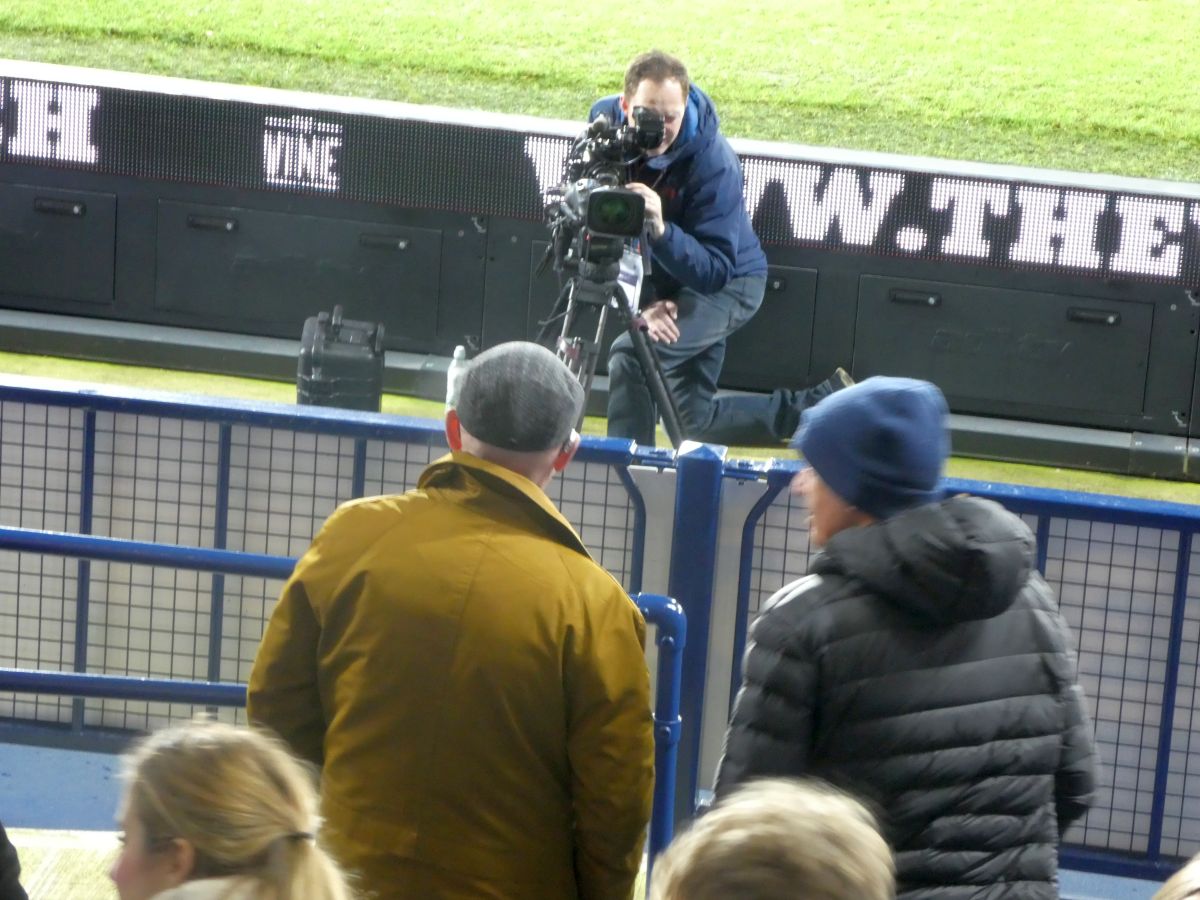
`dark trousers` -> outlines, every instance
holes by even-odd
[[[775,389],[770,395],[716,396],[728,338],[756,313],[765,294],[766,276],[751,276],[733,279],[722,290],[706,295],[684,288],[677,295],[679,338],[674,344],[654,343],[666,381],[679,410],[685,438],[724,445],[769,444],[789,440],[799,425],[800,412],[830,392],[826,384],[802,390]],[[654,446],[658,411],[628,334],[616,338],[609,351],[608,436],[632,438],[642,445]]]

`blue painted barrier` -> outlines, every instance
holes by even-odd
[[[655,764],[654,813],[650,825],[648,845],[648,877],[657,856],[670,842],[674,833],[674,814],[678,745],[681,729],[680,705],[684,654],[687,626],[682,606],[669,597],[643,593],[634,597],[646,619],[657,626],[657,645],[659,650],[657,674],[657,696],[654,716],[655,734]]]
[[[274,559],[269,577],[280,579],[335,505],[363,493],[402,492],[445,445],[436,422],[380,414],[86,386],[0,374],[0,521],[84,537],[92,533],[174,539],[194,570],[214,574],[196,590],[177,580],[160,594],[151,577],[93,563],[88,544],[71,544],[65,552],[80,560],[68,569],[35,557],[46,547],[30,528],[9,534],[18,553],[0,563],[0,646],[5,664],[83,672],[90,667],[134,674],[167,671],[203,672],[210,682],[242,676],[273,587],[236,573]],[[1104,795],[1062,855],[1067,866],[1152,878],[1198,849],[1193,774],[1200,766],[1200,729],[1186,713],[1200,682],[1195,646],[1200,610],[1200,507],[950,479],[946,489],[989,497],[1027,518],[1037,537],[1037,562],[1072,615],[1109,783]],[[551,487],[551,497],[630,592],[665,586],[690,618],[675,718],[656,712],[656,732],[676,742],[676,800],[666,828],[651,835],[660,844],[692,811],[701,777],[699,753],[712,754],[725,708],[705,701],[707,691],[737,691],[740,657],[752,611],[777,587],[803,573],[809,553],[805,512],[782,490],[801,465],[794,460],[725,461],[723,449],[692,444],[677,455],[615,439],[587,437],[571,469]],[[22,728],[21,722],[67,724],[84,733],[83,702],[24,702],[0,727]],[[164,662],[155,616],[179,613],[192,625],[168,635],[193,639],[199,650]],[[99,537],[112,561],[135,562],[161,545]],[[142,712],[101,708],[101,715],[124,730],[146,727]],[[654,516],[656,547],[645,579],[647,516]],[[747,504],[722,502],[750,482],[760,486]],[[648,510],[639,488],[654,484],[657,502]],[[674,506],[663,507],[666,483],[674,489]],[[730,666],[715,683],[709,664]],[[261,551],[236,555],[229,546]]]

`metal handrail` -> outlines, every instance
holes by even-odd
[[[674,599],[661,595],[642,593],[633,596],[646,620],[656,625],[658,650],[657,693],[654,717],[655,757],[655,780],[653,810],[648,841],[647,885],[656,856],[670,843],[674,833],[674,812],[677,771],[678,745],[682,727],[681,710],[681,691],[687,624],[683,609]]]
[[[0,690],[19,692],[88,698],[173,702],[209,706],[245,707],[248,688],[243,684],[227,682],[197,682],[180,680],[117,675],[34,670],[0,667]]]
[[[0,526],[0,549],[99,560],[161,566],[207,572],[286,579],[294,568],[297,559],[239,551],[224,550],[24,528]]]

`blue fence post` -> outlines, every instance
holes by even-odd
[[[703,703],[706,674],[722,479],[725,448],[686,441],[677,453],[677,478],[674,517],[675,524],[670,559],[668,590],[682,607],[689,623],[690,640],[684,650],[681,696],[682,723],[678,755],[679,775],[675,801],[675,821],[680,822],[692,818],[697,795]]]
[[[215,549],[226,549],[228,542],[228,522],[231,482],[232,428],[227,422],[219,425],[219,436],[213,543]],[[219,680],[223,630],[225,573],[218,572],[211,575],[209,649],[207,667],[207,678],[210,682]]]
[[[354,442],[351,491],[352,497],[356,499],[365,496],[366,490],[365,484],[367,453],[367,442],[365,438],[356,438]]]
[[[80,494],[79,534],[91,534],[93,527],[97,413],[93,408],[84,412],[84,424]],[[87,648],[89,631],[91,568],[91,560],[81,558],[77,564],[75,624],[73,670],[80,673],[87,671]],[[72,730],[82,731],[84,723],[84,702],[80,697],[72,701]]]
[[[1170,762],[1186,606],[1193,533],[1186,530],[1180,530],[1173,600],[1159,729],[1159,739],[1149,833],[1147,837],[1147,859],[1157,861],[1160,856],[1167,787],[1170,774]]]
[[[1036,544],[1036,568],[1045,577],[1049,551],[1049,537],[1051,516],[1043,513],[1038,515],[1037,528],[1035,536]]]
[[[672,598],[651,594],[638,594],[635,599],[645,618],[656,626],[658,647],[657,688],[654,717],[655,757],[655,781],[652,819],[650,825],[647,852],[647,890],[655,858],[671,841],[674,831],[674,811],[678,745],[681,727],[680,710],[683,658],[687,630],[686,617],[681,607]]]
[[[631,594],[636,594],[641,591],[644,566],[646,524],[646,513],[645,500],[629,472],[628,463],[614,468],[627,491],[634,514],[634,525],[632,539],[628,589]]]
[[[729,700],[730,714],[742,683],[742,650],[747,640],[750,589],[755,551],[755,533],[764,514],[790,481],[790,475],[784,480],[778,480],[769,476],[767,488],[748,514],[743,527],[739,564],[738,587],[736,602],[733,652]]]

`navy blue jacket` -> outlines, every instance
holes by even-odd
[[[630,167],[629,180],[645,183],[653,188],[662,200],[665,233],[650,244],[652,263],[650,279],[656,298],[674,299],[681,286],[709,295],[725,287],[732,278],[767,273],[767,260],[745,209],[740,161],[719,130],[719,121],[713,101],[693,84],[690,89],[682,127],[674,143],[663,155],[635,163]],[[598,100],[591,109],[589,121],[602,114],[614,123],[624,122],[618,94]]]

